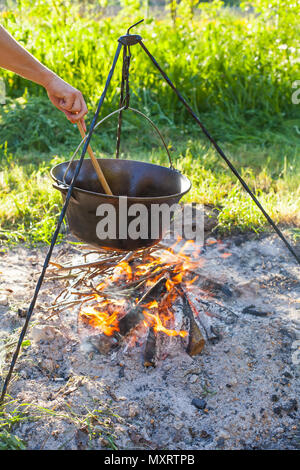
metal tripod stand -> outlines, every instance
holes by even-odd
[[[64,204],[58,220],[56,228],[52,237],[51,243],[43,265],[42,271],[37,282],[33,297],[27,312],[25,322],[20,335],[2,390],[0,401],[2,403],[6,394],[9,383],[26,333],[47,268],[70,200],[75,183],[97,122],[98,117],[109,86],[121,51],[123,48],[123,62],[118,124],[117,133],[116,158],[119,157],[122,122],[122,114],[129,106],[130,93],[129,84],[130,48],[138,43],[154,65],[185,107],[222,158],[261,211],[268,222],[273,228],[277,234],[285,244],[300,266],[300,258],[283,234],[262,206],[247,184],[216,142],[211,136],[200,120],[152,55],[144,44],[141,36],[130,34],[130,30],[135,26],[141,23],[143,19],[129,27],[126,34],[118,39],[118,44],[111,68],[106,81],[105,86],[92,121],[79,159],[76,165],[73,177],[68,189]]]

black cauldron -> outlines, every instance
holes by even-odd
[[[191,184],[188,178],[183,175],[177,170],[139,161],[112,159],[97,159],[114,196],[106,195],[100,183],[90,160],[84,160],[75,184],[67,210],[66,215],[70,230],[79,239],[98,248],[126,251],[132,251],[149,247],[159,242],[164,235],[166,230],[161,215],[159,219],[159,226],[153,230],[153,216],[151,212],[153,205],[159,205],[164,204],[170,207],[181,199],[184,194],[190,190]],[[78,160],[71,162],[66,162],[56,165],[51,171],[51,176],[55,182],[53,186],[61,192],[64,201]],[[116,213],[115,222],[111,219],[113,232],[115,228],[116,235],[104,239],[97,234],[97,225],[105,216],[107,220],[108,214],[103,212],[105,208],[104,204],[111,205],[110,215]],[[132,221],[136,220],[136,215],[131,215],[139,206],[131,207],[136,204],[141,204],[144,208],[141,220],[144,225],[144,231],[139,238],[132,238],[128,236],[127,229]],[[127,208],[128,214],[124,213]],[[100,204],[103,210],[99,209]]]

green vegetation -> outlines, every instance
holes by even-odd
[[[22,423],[27,422],[36,422],[47,419],[50,427],[53,422],[60,422],[73,425],[73,432],[68,440],[62,443],[58,450],[64,449],[67,445],[74,437],[79,430],[85,435],[87,448],[92,449],[100,438],[108,449],[117,450],[115,442],[116,435],[114,431],[114,427],[116,423],[122,422],[122,418],[115,412],[110,402],[106,403],[97,399],[93,399],[94,408],[90,409],[87,406],[83,405],[80,410],[74,411],[67,402],[64,405],[62,411],[55,411],[55,405],[52,409],[28,403],[22,403],[15,400],[11,400],[0,406],[0,450],[26,450],[26,443],[20,439],[17,435],[13,434]]]
[[[22,440],[17,437],[17,436],[12,434],[7,431],[2,431],[4,432],[0,432],[0,450],[24,450],[27,448],[26,447]]]
[[[6,411],[7,405],[1,405],[0,410],[0,450],[25,450],[26,446],[24,442],[17,436],[12,432],[13,428],[19,425],[24,421],[28,420],[27,412],[23,409],[20,409],[19,406],[12,408],[11,411]]]
[[[286,0],[256,0],[232,9],[218,1],[198,3],[192,0],[182,0],[168,3],[169,11],[158,12],[155,19],[150,15],[137,31],[141,33],[147,46],[195,110],[207,128],[236,165],[269,213],[278,223],[300,226],[299,152],[300,106],[292,103],[293,83],[300,79],[299,60],[300,34],[298,23],[300,4]],[[6,105],[0,108],[0,166],[0,234],[6,241],[49,242],[61,204],[60,197],[52,188],[48,173],[54,163],[69,158],[80,139],[77,130],[50,104],[43,89],[9,72],[3,71],[8,97]],[[17,39],[40,60],[82,91],[88,103],[91,117],[103,87],[117,44],[116,40],[132,22],[144,15],[144,2],[137,0],[120,1],[122,7],[111,18],[104,2],[46,1],[21,0],[3,10],[0,20]],[[177,167],[193,180],[193,188],[185,200],[214,204],[219,210],[219,230],[225,232],[236,230],[262,230],[266,227],[263,217],[192,121],[167,85],[163,82],[139,47],[134,46],[130,76],[132,105],[149,115],[162,130],[172,148]],[[134,115],[127,113],[121,157],[166,162],[165,157],[150,129]],[[93,136],[92,145],[98,155],[112,156],[115,148],[116,120],[111,119]],[[121,61],[103,109],[102,116],[118,107]]]

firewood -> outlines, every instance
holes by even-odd
[[[199,354],[203,349],[205,344],[205,340],[194,318],[192,310],[186,297],[184,292],[181,287],[177,288],[183,299],[183,312],[189,320],[190,323],[189,328],[189,340],[188,345],[186,350],[189,355],[193,356]]]
[[[184,286],[181,287],[185,295],[185,297],[192,311],[195,320],[203,336],[208,340],[213,342],[218,340],[219,336],[213,331],[210,317],[208,316],[202,306],[198,304],[197,308],[192,300],[191,296]]]
[[[134,328],[138,325],[138,323],[144,319],[144,314],[143,316],[142,309],[141,305],[146,301],[150,301],[155,294],[159,289],[160,293],[164,289],[166,278],[163,276],[152,286],[147,290],[141,298],[133,309],[119,321],[119,331],[122,336],[124,336],[130,332]]]
[[[138,305],[143,304],[147,299],[147,301],[154,300],[158,298],[162,295],[165,290],[166,292],[166,287],[165,285],[167,278],[166,276],[161,276],[155,283],[155,284],[150,287],[143,295],[138,302]]]
[[[155,367],[157,358],[156,355],[156,336],[153,328],[151,327],[149,328],[144,353],[144,366],[147,367]]]
[[[142,309],[140,308],[135,307],[119,321],[119,331],[120,335],[125,336],[134,328],[138,325],[139,322],[143,320],[144,316],[143,317]]]

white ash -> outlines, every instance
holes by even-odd
[[[179,345],[178,338],[174,338],[174,347],[169,355],[154,368],[144,368],[141,347],[130,347],[102,355],[78,334],[77,309],[49,317],[48,307],[61,290],[61,283],[49,280],[44,283],[33,318],[28,338],[32,343],[25,348],[17,364],[17,374],[9,389],[10,395],[20,402],[55,410],[57,414],[44,416],[37,421],[18,424],[13,431],[26,442],[28,449],[76,449],[91,446],[96,449],[110,448],[110,442],[101,427],[91,441],[85,439],[79,422],[60,418],[59,413],[66,415],[70,409],[76,414],[81,415],[100,406],[111,406],[121,419],[113,418],[111,428],[115,444],[121,449],[268,449],[299,449],[299,387],[300,365],[297,354],[300,337],[300,280],[299,269],[280,240],[271,234],[259,240],[240,235],[222,242],[208,245],[202,256],[204,261],[201,273],[205,276],[227,286],[232,292],[231,298],[220,291],[211,299],[225,306],[224,312],[214,305],[210,306],[213,322],[222,338],[215,342],[207,342],[201,355],[190,358]],[[24,320],[18,313],[18,308],[27,308],[46,253],[46,248],[32,252],[24,248],[15,248],[0,257],[2,277],[0,287],[9,304],[0,303],[0,369],[8,365],[13,348],[7,349],[7,339],[15,337]],[[55,247],[55,256],[61,253],[64,263],[80,261],[80,251],[65,243]],[[268,314],[262,317],[242,312],[250,304]],[[205,399],[206,409],[198,409],[191,403],[194,398]],[[234,319],[230,322],[230,310]],[[230,253],[228,257],[221,256]]]

